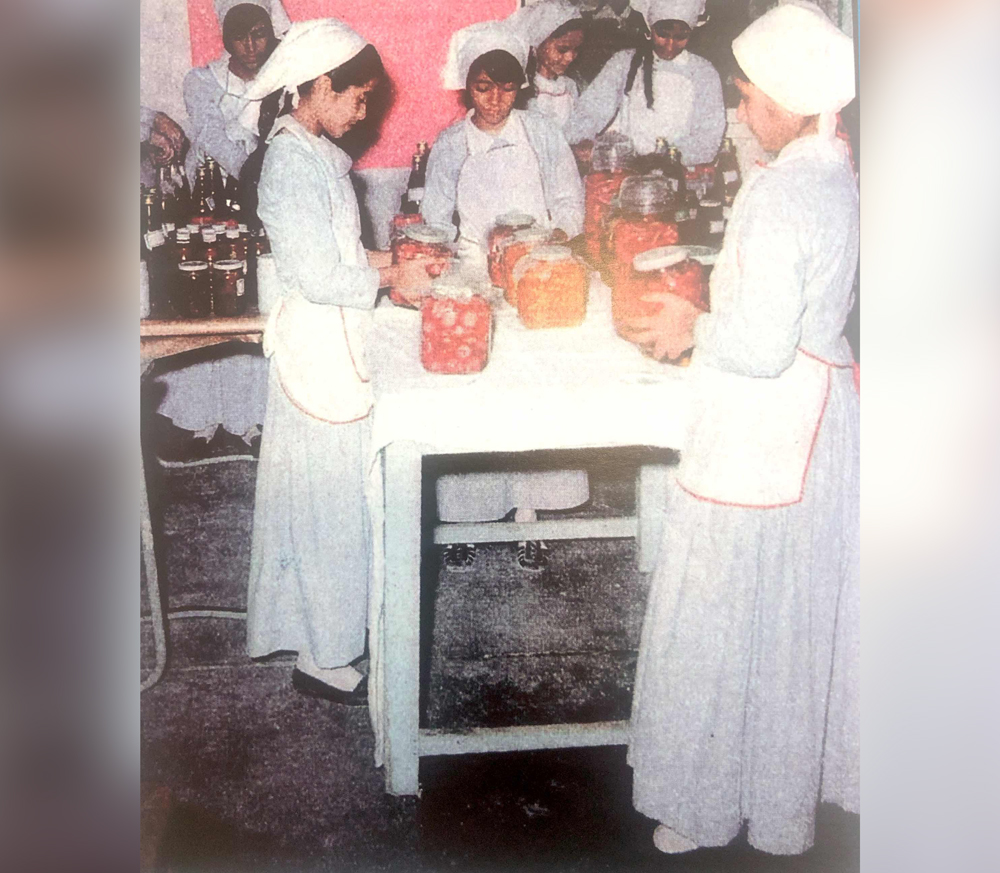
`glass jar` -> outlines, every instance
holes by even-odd
[[[655,175],[630,177],[623,183],[617,199],[617,205],[608,223],[607,249],[610,255],[610,275],[612,287],[631,271],[633,259],[637,254],[659,247],[675,245],[680,241],[678,227],[674,219],[675,201],[673,191],[667,180]]]
[[[585,178],[585,206],[584,229],[587,253],[594,264],[599,264],[604,254],[603,247],[605,222],[611,209],[611,203],[625,179],[630,174],[635,158],[635,151],[631,141],[627,136],[615,133],[600,137],[595,141],[591,158],[591,171]]]
[[[423,298],[421,306],[421,364],[427,372],[443,374],[469,374],[483,371],[488,361],[492,332],[492,311],[485,294],[473,283],[463,282],[459,277],[445,276],[433,283],[430,292]]]
[[[638,318],[655,316],[662,304],[644,301],[643,297],[656,293],[669,292],[686,299],[703,311],[708,311],[708,287],[703,268],[699,262],[689,257],[688,249],[669,245],[635,255],[631,272],[612,290],[612,314],[616,331],[627,339],[631,339],[629,324]]]
[[[228,259],[215,262],[213,271],[212,298],[213,311],[216,316],[225,317],[234,317],[244,314],[246,310],[245,281],[242,261],[234,259]]]
[[[503,289],[505,298],[509,304],[516,307],[517,303],[516,285],[513,280],[513,272],[519,260],[538,246],[547,243],[551,235],[550,231],[537,225],[517,231],[511,236],[505,239],[501,247],[499,263],[499,271],[500,285]]]
[[[393,216],[390,228],[390,245],[402,236],[405,227],[423,223],[422,215],[418,212],[410,214],[399,213]]]
[[[501,261],[502,249],[505,241],[510,239],[518,231],[534,226],[536,222],[534,217],[525,213],[509,212],[498,217],[487,233],[487,262],[490,279],[493,284],[498,287],[504,287]]]
[[[422,224],[405,225],[401,238],[392,244],[392,264],[398,264],[406,260],[425,260],[429,262],[443,259],[452,260],[455,252],[450,244],[452,233],[448,229]],[[410,307],[396,289],[390,289],[390,298],[395,305]],[[440,275],[442,269],[435,264],[428,263],[427,271],[430,276],[435,278]]]
[[[527,328],[573,327],[582,323],[586,315],[588,288],[588,271],[584,262],[573,256],[568,246],[541,245],[520,260],[513,271],[519,319]]]
[[[726,223],[724,216],[724,204],[717,200],[703,200],[700,205],[696,227],[697,229],[698,242],[711,247],[717,247],[721,246],[725,231]]]
[[[209,280],[209,267],[205,261],[186,261],[178,264],[179,281],[175,287],[176,292],[172,300],[173,308],[179,318],[195,318],[208,317],[211,312],[211,292]]]

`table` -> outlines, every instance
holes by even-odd
[[[234,318],[159,320],[140,320],[140,377],[146,373],[156,359],[203,347],[234,341],[260,342],[267,316],[252,314]],[[154,637],[156,657],[154,668],[140,686],[140,691],[144,691],[156,684],[162,676],[166,666],[166,625],[161,601],[144,464],[140,444],[140,537],[143,565],[146,575]],[[221,610],[181,610],[171,614],[172,617],[235,617],[240,614]]]
[[[369,479],[375,546],[375,573],[370,600],[370,708],[376,735],[376,763],[385,763],[387,792],[398,795],[417,795],[420,756],[627,743],[628,722],[479,729],[454,733],[419,728],[421,500],[422,459],[428,455],[578,448],[645,446],[681,448],[689,409],[687,371],[653,362],[613,333],[609,290],[594,276],[586,323],[574,329],[529,331],[521,326],[512,307],[499,304],[490,363],[482,373],[464,377],[426,374],[419,365],[419,314],[380,306],[369,346],[375,401],[372,435],[374,459]],[[638,510],[636,518],[550,520],[527,524],[503,523],[438,525],[434,532],[434,543],[594,537],[637,537],[642,570],[652,569],[660,529],[664,468],[643,467],[638,485]]]

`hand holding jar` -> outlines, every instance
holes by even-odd
[[[659,310],[653,315],[635,317],[628,325],[629,338],[654,358],[672,363],[679,361],[694,345],[693,331],[696,320],[704,311],[683,298],[669,292],[654,292],[642,298],[644,302],[660,305]]]

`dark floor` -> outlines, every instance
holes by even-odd
[[[741,835],[731,846],[676,856],[661,856],[650,843],[654,822],[635,812],[630,803],[631,777],[623,747],[429,758],[420,763],[421,798],[396,798],[384,793],[383,773],[373,767],[373,737],[366,709],[341,707],[297,695],[290,686],[291,655],[251,663],[243,652],[244,623],[222,619],[191,619],[172,622],[170,664],[162,681],[142,696],[141,726],[143,795],[158,812],[146,815],[147,856],[158,858],[152,869],[175,871],[268,870],[568,871],[613,870],[736,871],[858,871],[860,819],[832,807],[820,807],[814,849],[800,857],[773,857],[751,850]],[[647,579],[637,572],[632,540],[553,542],[549,569],[535,574],[515,568],[513,544],[483,546],[472,573],[438,572],[432,553],[424,580],[425,677],[423,723],[431,728],[627,719]],[[213,466],[165,471],[149,464],[150,489],[161,560],[161,581],[169,607],[245,607],[255,464],[232,462]],[[594,500],[587,513],[631,513],[636,456],[624,454],[611,467],[604,458],[588,458]],[[143,673],[153,662],[149,623],[143,625]]]

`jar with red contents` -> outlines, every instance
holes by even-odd
[[[676,245],[679,240],[678,226],[674,220],[675,195],[668,181],[656,175],[630,177],[624,182],[619,193],[617,205],[608,224],[607,248],[611,255],[609,266],[611,287],[620,283],[630,273],[634,257],[640,253],[665,246]]]
[[[516,284],[518,316],[526,328],[574,327],[582,323],[586,315],[588,292],[588,270],[583,261],[574,256],[567,246],[541,245],[519,261],[513,272],[513,279]]]
[[[204,261],[186,261],[178,264],[180,280],[175,287],[175,294],[171,302],[178,318],[195,318],[208,317],[211,312],[211,289],[209,279],[209,265]]]
[[[474,284],[464,282],[458,277],[446,276],[434,282],[430,292],[421,301],[421,364],[427,372],[442,374],[471,374],[482,371],[488,362],[492,332],[492,311],[485,294]]]
[[[612,201],[625,179],[630,174],[635,157],[634,147],[630,139],[623,135],[614,133],[600,138],[594,143],[591,159],[591,171],[585,178],[585,204],[584,231],[587,254],[595,265],[599,265],[604,255],[603,246],[606,220],[611,210]]]
[[[392,264],[398,264],[406,260],[424,260],[428,262],[427,271],[429,275],[436,278],[441,272],[440,267],[430,262],[442,260],[453,260],[454,251],[451,245],[452,232],[444,228],[420,223],[404,226],[402,236],[392,244]],[[394,304],[412,308],[395,289],[390,289],[390,298]]]
[[[638,254],[634,259],[632,269],[612,292],[612,314],[616,331],[627,339],[631,339],[629,324],[638,318],[655,316],[663,304],[645,301],[643,297],[657,293],[668,292],[684,298],[703,311],[709,310],[708,284],[702,265],[690,256],[686,248],[671,246],[656,249]]]
[[[423,223],[423,219],[421,214],[419,212],[410,214],[399,213],[393,216],[390,228],[390,244],[402,237],[405,227]]]
[[[244,314],[246,310],[245,281],[242,261],[234,259],[226,259],[215,262],[213,271],[212,294],[213,311],[216,316],[225,317],[236,317]]]
[[[504,277],[502,265],[502,250],[506,241],[510,240],[517,232],[534,226],[536,222],[534,217],[526,213],[510,212],[498,217],[487,233],[487,264],[491,282],[498,287],[504,287]]]
[[[517,303],[516,285],[513,280],[513,272],[518,262],[535,248],[548,242],[551,235],[550,231],[540,226],[533,226],[518,231],[512,236],[504,240],[501,247],[500,260],[500,284],[504,291],[504,297],[509,304],[516,307]]]

